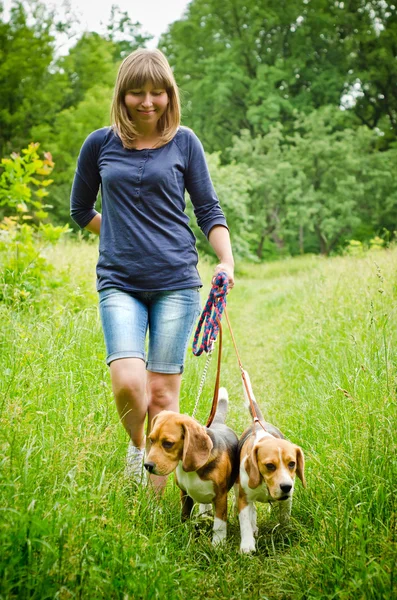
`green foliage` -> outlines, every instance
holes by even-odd
[[[33,0],[29,4],[13,0],[9,22],[3,21],[0,5],[0,46],[1,50],[0,73],[0,155],[9,154],[12,149],[24,147],[29,141],[29,131],[31,126],[44,118],[51,118],[56,100],[62,92],[50,84],[53,77],[49,70],[54,57],[55,41],[55,16],[43,3]]]
[[[389,236],[396,226],[396,154],[391,142],[396,133],[395,94],[390,88],[395,68],[392,43],[396,14],[395,5],[374,2],[332,3],[321,0],[283,2],[228,0],[221,5],[215,0],[192,0],[184,18],[172,24],[160,42],[160,47],[170,57],[185,97],[184,119],[203,140],[207,151],[220,150],[223,162],[243,163],[251,168],[251,189],[248,207],[252,220],[247,222],[246,233],[252,251],[260,258],[270,258],[274,253],[335,252],[352,236],[367,241],[376,234]],[[371,65],[371,73],[366,73],[367,54]],[[383,66],[376,74],[376,62]]]
[[[92,88],[108,87],[110,82],[114,82],[117,70],[114,58],[114,44],[110,41],[105,39],[95,32],[90,33],[84,33],[66,56],[60,58],[57,66],[65,75],[68,81],[68,88],[65,90],[67,95],[64,100],[64,108],[75,107],[83,100],[86,93]]]
[[[14,219],[7,217],[0,223],[0,265],[1,269],[0,288],[0,302],[14,305],[27,302],[38,302],[38,294],[49,281],[55,284],[56,280],[53,276],[55,271],[53,267],[42,254],[34,229],[26,223],[19,225]]]
[[[254,222],[255,252],[262,259],[264,242],[270,238],[282,251],[288,250],[292,254],[314,251],[328,254],[343,246],[372,215],[372,227],[366,230],[366,240],[385,229],[394,230],[393,220],[397,206],[396,201],[397,181],[391,167],[396,158],[395,149],[379,153],[376,148],[379,135],[366,127],[355,129],[348,126],[345,115],[333,107],[324,107],[307,115],[296,115],[293,135],[289,135],[281,125],[273,127],[268,134],[254,138],[246,131],[234,139],[234,145],[230,152],[236,162],[245,164],[251,169],[252,188],[250,204],[250,212],[258,217]]]
[[[17,211],[22,220],[34,219],[36,224],[48,217],[48,213],[45,209],[52,207],[43,203],[48,194],[47,187],[52,184],[53,180],[48,178],[52,172],[54,165],[51,153],[44,153],[44,159],[40,158],[38,153],[39,143],[31,143],[27,148],[22,150],[22,156],[17,153],[13,153],[10,158],[3,158],[1,162],[3,170],[0,176],[0,206],[5,206],[6,213]]]
[[[352,6],[347,9],[350,13],[350,23],[346,24],[345,29],[350,29],[347,41],[346,51],[348,63],[348,75],[346,79],[346,92],[350,94],[356,85],[355,103],[353,109],[358,118],[364,124],[371,128],[378,128],[385,134],[381,145],[386,148],[395,141],[397,130],[397,95],[394,83],[397,77],[396,51],[395,42],[397,35],[397,6],[390,1],[380,2],[373,0],[369,2],[360,2],[358,9]]]
[[[258,3],[253,0],[226,0],[221,4],[216,0],[192,0],[184,18],[172,24],[160,41],[160,47],[170,58],[187,100],[184,118],[203,140],[208,151],[225,150],[231,145],[232,136],[247,128],[253,136],[268,132],[271,124],[280,121],[285,126],[294,120],[293,109],[305,114],[324,105],[344,106],[352,111],[362,123],[371,128],[380,127],[385,134],[383,145],[387,148],[395,138],[397,131],[396,95],[394,83],[396,76],[395,47],[394,43],[397,18],[397,7],[389,2],[358,0],[352,3],[322,0],[278,2],[267,0]]]
[[[13,152],[10,158],[2,159],[3,172],[0,177],[0,206],[5,206],[6,215],[0,223],[0,264],[1,268],[0,291],[0,302],[13,303],[24,301],[37,302],[39,293],[61,281],[56,271],[44,256],[42,252],[45,245],[57,243],[63,234],[69,230],[68,224],[62,227],[43,222],[48,218],[48,210],[52,205],[44,204],[44,200],[48,195],[48,188],[53,180],[48,178],[54,167],[51,154],[46,152],[42,160],[38,155],[39,143],[31,143],[28,148],[22,150],[22,156]]]
[[[359,240],[355,240],[351,239],[348,243],[345,249],[345,253],[348,255],[353,256],[362,256],[364,252],[363,244]]]
[[[259,258],[265,258],[268,251],[273,252],[268,244],[268,240],[272,241],[282,253],[286,244],[283,238],[283,222],[285,218],[285,201],[291,194],[295,199],[300,191],[300,178],[295,176],[294,168],[288,160],[288,147],[282,144],[283,138],[281,126],[274,126],[268,134],[262,137],[252,138],[248,131],[243,131],[241,137],[235,139],[231,154],[235,161],[249,169],[251,184],[252,188],[249,201],[249,212],[252,217],[252,249]]]
[[[110,104],[112,96],[112,88],[103,86],[94,86],[85,95],[83,100],[76,105],[61,111],[54,120],[51,129],[47,125],[34,127],[32,133],[36,139],[52,149],[52,153],[57,164],[57,172],[54,176],[54,185],[52,190],[53,208],[52,213],[58,223],[70,220],[70,209],[69,204],[70,192],[76,166],[77,158],[82,144],[89,133],[102,127],[109,125]],[[72,130],[74,135],[69,135]]]
[[[302,193],[305,210],[301,211],[300,225],[305,229],[314,232],[317,238],[321,253],[328,254],[361,222],[358,209],[360,202],[365,196],[365,188],[360,179],[363,158],[374,135],[368,130],[367,135],[357,136],[353,130],[346,128],[339,130],[337,126],[338,115],[334,109],[330,108],[313,112],[298,122],[291,149],[292,162],[303,172],[305,183]],[[295,218],[295,206],[289,207],[288,223]],[[359,136],[361,144],[366,143],[367,148],[356,143]]]
[[[115,62],[125,58],[131,52],[139,47],[144,47],[154,36],[141,32],[141,24],[138,22],[133,23],[127,11],[121,11],[117,5],[112,3],[109,21],[107,28],[107,32],[106,39],[112,42],[114,47],[114,56]]]
[[[385,240],[376,235],[375,237],[370,239],[368,243],[364,245],[361,241],[352,239],[347,242],[344,253],[350,256],[359,256],[363,257],[367,251],[375,252],[384,249],[386,246]]]
[[[234,252],[237,258],[244,259],[254,259],[250,247],[252,220],[248,210],[250,194],[252,187],[250,172],[244,165],[233,164],[221,166],[219,153],[206,156],[212,180],[230,228]],[[191,219],[190,225],[195,233],[199,252],[204,255],[211,251],[208,242],[196,224],[191,204],[189,202],[187,211]]]

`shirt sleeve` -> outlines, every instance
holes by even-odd
[[[193,205],[195,215],[199,226],[207,238],[212,228],[216,225],[221,225],[227,227],[227,222],[214,189],[207,164],[203,147],[197,136],[190,130],[188,130],[187,165],[185,175],[185,187],[188,192]]]
[[[71,193],[70,206],[70,214],[72,218],[82,229],[98,214],[94,207],[96,202],[101,180],[98,164],[98,157],[101,144],[103,140],[103,130],[99,130],[89,135],[83,144],[78,159]]]

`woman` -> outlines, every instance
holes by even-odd
[[[229,278],[229,288],[233,287],[234,263],[227,224],[211,182],[201,143],[192,131],[180,125],[180,105],[178,89],[171,69],[164,55],[158,50],[139,49],[128,56],[121,64],[116,81],[112,106],[112,127],[103,128],[90,134],[81,148],[71,194],[71,216],[79,226],[100,235],[97,281],[100,311],[114,396],[120,418],[131,440],[128,448],[126,473],[137,481],[141,481],[145,442],[144,425],[147,416],[149,432],[152,418],[163,409],[179,412],[179,395],[184,359],[192,328],[200,312],[199,289],[202,285],[197,269],[198,258],[193,234],[185,210],[184,191],[188,190],[198,224],[207,237],[219,260],[214,275],[225,270]],[[100,187],[102,200],[102,215],[93,208]],[[153,484],[159,491],[165,486],[165,479],[157,477]],[[144,350],[147,330],[149,334],[148,353]]]

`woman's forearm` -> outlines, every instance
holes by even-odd
[[[85,228],[86,229],[91,232],[98,235],[100,234],[101,222],[101,214],[97,213],[95,216],[88,224]]]
[[[219,225],[215,225],[211,230],[208,237],[210,244],[214,250],[220,262],[229,264],[230,266],[234,267],[234,262],[230,239],[229,231],[226,227]]]
[[[212,228],[209,234],[208,239],[220,262],[216,267],[213,277],[213,281],[218,273],[222,271],[226,272],[229,280],[229,290],[234,286],[234,262],[230,239],[229,231],[226,227],[219,225]]]

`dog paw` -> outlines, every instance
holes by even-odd
[[[206,504],[200,503],[199,506],[199,515],[200,517],[204,517],[211,516],[213,511],[212,504]]]
[[[259,530],[257,526],[256,525],[252,527],[253,534],[256,538],[258,535]]]
[[[252,542],[248,542],[240,545],[240,552],[245,554],[249,554],[253,552],[255,552],[256,548],[255,545],[255,541],[253,540]]]
[[[288,514],[286,515],[281,515],[279,520],[281,528],[282,527],[287,527],[290,523],[290,515]]]
[[[212,539],[212,543],[213,547],[218,547],[226,542],[226,536],[214,535]]]

